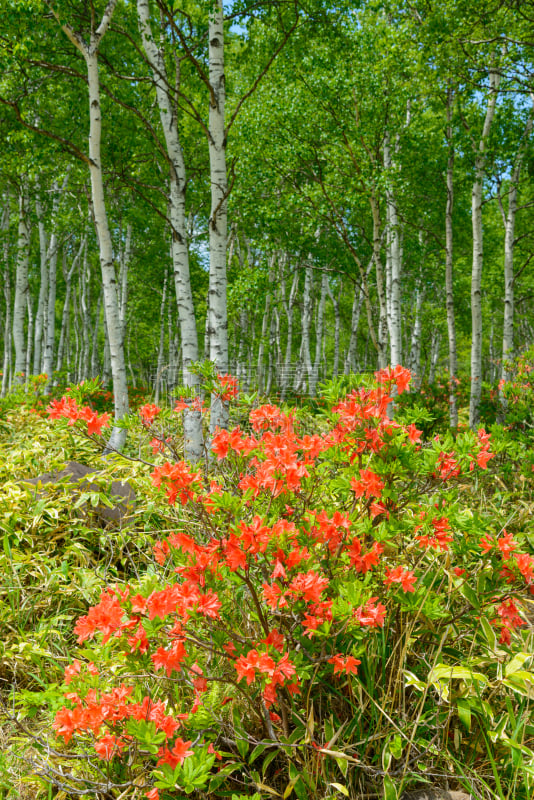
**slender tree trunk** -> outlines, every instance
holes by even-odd
[[[126,332],[126,316],[128,297],[128,275],[131,256],[132,224],[128,222],[127,226],[126,235],[124,246],[121,250],[120,259],[119,284],[120,288],[119,295],[119,315],[123,347],[124,347]]]
[[[410,344],[409,363],[409,367],[414,377],[414,384],[417,388],[420,384],[421,350],[421,337],[422,327],[421,312],[424,294],[420,285],[418,285],[416,291],[416,300],[415,307],[414,322]]]
[[[106,208],[100,150],[101,128],[101,111],[97,51],[84,49],[83,53],[85,57],[88,71],[90,118],[89,151],[93,206],[99,246],[107,337],[109,345],[114,398],[114,420],[118,421],[128,414],[129,407],[126,371],[115,267],[113,260],[113,252]],[[126,430],[114,426],[106,450],[122,450],[126,437]]]
[[[387,366],[387,347],[388,331],[386,294],[384,284],[384,271],[381,258],[381,252],[380,214],[378,202],[374,191],[370,198],[373,221],[373,256],[375,265],[377,292],[379,304],[379,317],[378,334],[373,342],[376,346],[378,358],[378,366],[380,370]],[[368,320],[370,333],[374,336],[372,322],[372,318]],[[370,314],[370,305],[368,301],[368,318]]]
[[[25,329],[25,319],[27,310],[29,289],[28,275],[30,252],[30,240],[27,179],[24,179],[19,193],[19,214],[14,306],[13,311],[13,340],[15,351],[15,363],[14,368],[17,383],[23,383],[26,364]]]
[[[309,382],[312,372],[312,366],[310,344],[311,325],[313,306],[313,272],[312,267],[308,264],[305,268],[304,288],[302,304],[301,343],[301,351],[300,358],[301,368],[299,378],[299,385],[296,389],[296,391],[302,390],[306,383],[304,375],[308,378],[308,390],[310,389]]]
[[[342,295],[343,283],[340,278],[338,294],[336,298],[333,292],[329,280],[327,286],[328,293],[333,305],[334,319],[334,356],[332,368],[332,378],[336,378],[338,376],[339,368],[340,344],[340,330],[341,326],[340,305],[340,299]]]
[[[45,0],[58,21],[66,35],[83,56],[86,64],[89,94],[89,164],[93,210],[98,240],[103,290],[103,299],[107,333],[109,342],[114,400],[114,414],[116,423],[127,414],[129,409],[126,370],[121,325],[120,321],[116,271],[113,259],[113,250],[106,208],[101,158],[101,135],[102,125],[98,60],[98,51],[101,41],[109,27],[118,0],[108,0],[99,25],[96,31],[94,17],[92,18],[90,40],[88,44],[69,24],[62,22],[52,4],[52,0]],[[126,437],[126,430],[114,425],[106,450],[106,452],[122,450]]]
[[[271,288],[274,278],[274,265],[276,258],[276,253],[271,258],[269,263],[268,284],[265,299],[265,303],[264,312],[262,320],[261,337],[259,343],[257,365],[257,382],[258,392],[260,396],[264,393],[264,385],[265,363],[264,352],[268,334],[272,299],[271,292]]]
[[[98,344],[99,340],[100,324],[103,292],[102,289],[99,293],[96,306],[95,318],[91,350],[91,377],[95,378],[99,372],[99,360],[98,355],[99,349]]]
[[[167,272],[165,272],[160,311],[160,331],[158,352],[157,367],[154,391],[154,401],[156,405],[159,403],[164,365],[165,337],[165,312],[167,285]]]
[[[365,298],[366,285],[362,282],[358,291],[355,287],[351,315],[351,332],[344,365],[344,373],[349,374],[358,368],[357,345],[358,331],[362,305]],[[369,277],[375,258],[371,258],[366,269],[365,278]]]
[[[150,9],[148,0],[137,0],[138,15],[144,50],[152,72],[169,162],[170,178],[169,211],[171,230],[171,253],[181,338],[183,383],[197,394],[199,387],[199,377],[190,370],[191,364],[199,361],[199,345],[190,275],[186,207],[186,171],[178,126],[177,109],[172,98],[163,51],[158,49],[153,36],[150,23]],[[197,463],[204,452],[201,413],[191,407],[184,412],[184,448],[186,458]],[[180,74],[177,65],[176,90],[179,89]]]
[[[311,371],[309,374],[309,392],[310,396],[315,397],[318,383],[320,362],[321,362],[324,325],[324,316],[326,304],[326,298],[328,290],[328,280],[327,273],[323,272],[321,283],[321,288],[317,312],[315,333],[316,337],[314,360]]]
[[[33,330],[34,316],[32,306],[32,299],[30,294],[28,291],[27,300],[28,326],[27,332],[26,345],[25,374],[25,378],[26,388],[29,384],[29,379],[31,372],[32,344],[33,346]]]
[[[2,239],[3,273],[3,289],[5,304],[4,337],[2,388],[1,393],[4,398],[10,386],[10,379],[12,356],[11,284],[11,276],[9,262],[10,195],[8,190],[3,198],[4,203],[0,225],[0,232]]]
[[[299,274],[298,269],[294,269],[293,279],[287,304],[284,296],[283,300],[287,318],[287,328],[286,347],[284,361],[282,371],[281,394],[281,399],[285,400],[286,395],[290,385],[291,379],[292,346],[293,342],[293,310],[298,290],[299,280]]]
[[[450,426],[454,431],[458,426],[457,389],[457,357],[453,273],[453,221],[454,189],[454,168],[455,152],[452,137],[453,92],[449,89],[447,99],[447,138],[449,149],[446,180],[447,186],[447,192],[445,222],[445,261],[446,306],[449,358],[449,404]]]
[[[92,328],[90,314],[90,266],[88,256],[88,249],[86,245],[84,252],[84,256],[79,287],[79,299],[82,334],[82,342],[80,363],[79,376],[79,380],[86,380],[89,376],[89,365],[91,334]]]
[[[209,11],[208,41],[209,45],[209,145],[211,200],[211,211],[208,225],[209,231],[210,263],[209,290],[209,325],[210,359],[215,365],[219,373],[226,373],[228,369],[227,275],[226,270],[227,226],[227,197],[228,191],[226,161],[225,96],[223,5],[221,0],[214,0]],[[217,397],[213,395],[211,407],[210,431],[213,435],[216,427],[228,428],[228,406]]]
[[[525,152],[525,147],[529,140],[533,129],[533,118],[529,115],[510,179],[510,185],[508,193],[508,206],[506,214],[502,208],[505,231],[504,244],[504,308],[501,376],[502,380],[509,380],[510,374],[507,368],[507,363],[513,358],[514,352],[514,271],[513,267],[515,238],[515,224],[517,209],[517,198],[522,166]],[[534,95],[532,95],[532,101],[534,106]],[[501,399],[503,398],[501,389]]]
[[[500,80],[500,73],[492,69],[490,73],[490,90],[483,128],[475,161],[475,177],[472,189],[472,215],[473,249],[471,292],[472,337],[471,352],[471,386],[469,424],[472,429],[476,428],[479,421],[479,409],[481,396],[482,372],[482,312],[481,285],[483,261],[483,235],[482,212],[483,182],[486,160],[486,146],[494,116]]]
[[[37,192],[35,201],[36,213],[38,225],[40,252],[40,281],[38,301],[35,317],[33,372],[35,374],[40,374],[42,365],[42,357],[47,296],[48,296],[48,239],[45,227],[43,210],[40,197],[40,188],[37,183]]]
[[[402,357],[401,301],[400,290],[402,252],[400,238],[400,231],[396,200],[391,184],[391,177],[389,177],[386,192],[387,235],[386,239],[390,274],[389,287],[389,295],[386,302],[389,308],[388,323],[390,347],[390,357],[391,365],[395,366],[401,363]],[[384,143],[384,167],[390,173],[393,165],[392,159],[389,135],[387,131]]]
[[[429,383],[431,384],[435,383],[436,371],[439,360],[441,340],[441,332],[434,327],[431,337],[431,342],[429,363]]]
[[[67,348],[70,314],[72,279],[74,274],[86,246],[85,235],[82,239],[79,250],[74,257],[70,269],[67,267],[65,250],[63,253],[63,271],[65,283],[65,295],[63,309],[59,343],[57,353],[56,371],[59,372],[63,369],[63,362]]]

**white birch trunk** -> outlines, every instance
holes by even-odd
[[[99,358],[98,356],[99,350],[98,344],[99,340],[100,324],[103,292],[102,289],[99,293],[96,306],[95,318],[91,349],[91,377],[94,378],[99,374]]]
[[[128,277],[131,254],[132,224],[128,222],[127,226],[125,242],[120,254],[119,287],[120,287],[119,296],[119,315],[123,347],[124,347],[126,332],[126,316],[128,296]]]
[[[15,294],[13,312],[13,341],[15,352],[15,362],[14,367],[16,383],[23,383],[26,364],[25,329],[25,320],[27,309],[29,288],[28,277],[30,250],[30,235],[28,215],[28,192],[26,179],[24,179],[19,193],[19,214],[15,287]]]
[[[418,285],[416,291],[416,298],[414,320],[410,344],[410,351],[408,361],[408,365],[414,377],[414,384],[417,388],[420,384],[421,352],[421,337],[422,327],[421,312],[424,294],[420,285]]]
[[[359,290],[355,287],[351,315],[351,332],[344,365],[344,373],[349,374],[358,368],[357,347],[357,338],[362,305],[365,298],[366,290],[366,281],[371,271],[374,261],[374,256],[369,262],[365,274],[365,284],[362,280]]]
[[[332,303],[334,315],[334,358],[332,368],[332,378],[336,378],[338,376],[339,368],[340,344],[340,330],[341,326],[340,307],[340,299],[342,295],[343,284],[341,278],[340,280],[338,292],[338,296],[336,298],[333,292],[329,280],[327,286],[328,294]]]
[[[281,391],[281,399],[284,400],[290,385],[292,355],[293,333],[293,310],[298,290],[299,280],[299,276],[298,269],[294,269],[293,278],[288,300],[286,301],[284,292],[283,298],[283,302],[287,318],[287,326],[286,347],[284,361],[282,370]]]
[[[165,273],[160,310],[160,330],[158,351],[157,368],[154,389],[154,401],[156,405],[159,403],[164,365],[165,335],[165,314],[167,283],[167,272]]]
[[[327,273],[323,272],[321,283],[321,288],[318,306],[317,307],[317,314],[315,330],[315,339],[316,337],[314,360],[311,371],[309,374],[309,395],[315,398],[319,376],[319,371],[322,355],[322,350],[324,326],[324,316],[326,304],[326,298],[328,291],[328,280]]]
[[[29,377],[31,373],[31,364],[33,340],[33,328],[34,316],[32,306],[32,299],[30,294],[28,291],[27,300],[28,328],[27,327],[26,348],[25,371],[25,379],[26,387],[29,387]]]
[[[439,361],[441,338],[441,332],[434,328],[432,332],[431,338],[429,374],[429,383],[432,384],[435,382],[436,372]]]
[[[500,74],[492,69],[490,73],[490,89],[484,123],[475,161],[475,177],[472,189],[472,222],[473,250],[471,290],[472,339],[471,350],[471,386],[469,420],[470,428],[475,429],[478,424],[482,382],[482,316],[481,285],[483,262],[483,236],[482,213],[483,181],[486,162],[486,146],[494,116],[500,80]]]
[[[228,369],[227,275],[226,270],[227,224],[227,197],[228,191],[226,161],[225,96],[223,4],[221,0],[214,0],[209,11],[208,36],[209,74],[209,146],[211,201],[211,208],[208,226],[209,230],[210,264],[209,289],[209,326],[210,360],[213,361],[219,373],[226,373]],[[214,432],[217,427],[228,428],[228,406],[214,395],[211,406],[210,433]]]
[[[94,30],[94,16],[91,22],[91,33],[89,44],[69,25],[61,22],[56,11],[49,0],[47,2],[66,35],[83,56],[86,63],[88,80],[89,96],[89,163],[93,209],[98,240],[103,290],[103,298],[106,326],[109,343],[111,368],[113,383],[115,421],[118,421],[128,414],[129,409],[125,360],[120,320],[116,270],[114,265],[112,244],[106,208],[101,158],[101,139],[102,125],[98,60],[98,50],[103,37],[108,29],[118,0],[109,0],[105,8],[98,28]],[[108,452],[122,450],[126,437],[126,431],[114,425],[106,450]]]
[[[384,369],[387,365],[387,350],[388,330],[386,294],[384,284],[384,271],[381,258],[381,248],[380,215],[378,201],[374,192],[373,192],[370,198],[371,208],[373,220],[373,256],[375,265],[377,292],[379,304],[379,316],[378,333],[375,338],[369,299],[367,298],[368,321],[369,323],[369,331],[377,351],[379,369]]]
[[[40,255],[40,278],[39,293],[35,318],[34,343],[33,373],[38,375],[41,371],[45,320],[48,291],[48,239],[45,227],[43,210],[40,197],[40,188],[38,183],[35,201],[36,213],[38,224]]]
[[[400,287],[401,273],[401,262],[402,258],[398,215],[396,201],[389,176],[386,192],[387,241],[387,255],[389,280],[386,281],[388,290],[387,304],[388,312],[388,324],[390,347],[390,356],[391,366],[395,366],[401,363],[402,358],[401,309]],[[390,145],[389,135],[387,131],[384,142],[384,166],[386,170],[391,171],[393,164]]]
[[[445,222],[445,259],[446,309],[449,358],[449,412],[450,426],[454,431],[458,426],[457,391],[456,383],[457,365],[457,354],[454,297],[453,284],[453,223],[452,219],[454,202],[454,167],[455,153],[452,138],[452,127],[453,97],[452,92],[449,88],[447,99],[447,138],[449,149],[446,180],[447,184],[447,192]]]
[[[83,49],[88,71],[90,118],[89,149],[92,193],[95,221],[99,245],[103,290],[103,296],[107,335],[109,345],[114,398],[114,414],[116,422],[128,414],[129,408],[127,381],[117,287],[117,283],[112,246],[105,201],[100,148],[101,130],[101,114],[97,51],[92,46],[91,50]],[[112,431],[106,451],[121,450],[126,439],[126,431],[115,426]]]
[[[3,291],[5,303],[4,338],[2,388],[1,393],[4,398],[10,386],[10,379],[12,355],[11,306],[11,277],[9,265],[9,236],[10,214],[10,195],[8,190],[3,198],[3,206],[2,215],[0,223],[0,233],[2,237],[3,279]]]
[[[264,356],[269,327],[271,303],[271,288],[274,276],[274,266],[276,255],[272,255],[270,261],[269,266],[267,292],[266,291],[264,312],[262,320],[261,336],[258,349],[257,370],[257,382],[258,392],[260,396],[264,393],[265,360]]]
[[[198,336],[190,277],[186,205],[186,171],[178,126],[177,112],[171,94],[163,52],[156,45],[151,28],[149,0],[137,0],[137,8],[143,47],[152,72],[169,162],[170,176],[169,211],[171,230],[171,252],[181,337],[183,384],[198,394],[199,377],[190,371],[191,364],[199,360]],[[199,461],[204,452],[201,413],[192,409],[184,411],[184,448],[186,457],[195,462]]]
[[[88,249],[86,245],[84,252],[84,256],[79,286],[79,297],[81,324],[83,334],[81,352],[79,372],[79,380],[86,380],[89,376],[89,365],[91,334],[92,328],[90,314],[90,266],[88,256]]]
[[[507,368],[507,363],[514,357],[514,271],[513,267],[515,238],[515,224],[517,209],[517,197],[526,144],[530,138],[533,127],[533,118],[529,115],[510,179],[510,185],[508,193],[508,206],[504,221],[505,230],[504,243],[504,310],[501,373],[501,379],[510,380],[510,374]],[[532,101],[534,106],[534,95],[532,95]],[[502,389],[500,398],[503,399]]]
[[[72,278],[86,246],[86,241],[84,236],[78,251],[74,257],[70,269],[66,266],[66,254],[64,250],[63,255],[63,272],[65,283],[65,292],[59,341],[57,353],[56,370],[58,373],[62,370],[68,339],[70,316]]]
[[[302,304],[301,339],[301,349],[300,358],[301,368],[299,376],[299,385],[295,387],[296,391],[303,390],[306,384],[305,375],[308,379],[308,391],[309,389],[309,382],[312,372],[312,366],[310,344],[311,324],[313,308],[313,272],[312,267],[308,264],[305,268],[304,290]]]

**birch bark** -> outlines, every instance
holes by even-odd
[[[170,178],[169,213],[171,228],[171,250],[182,350],[183,384],[197,394],[199,387],[198,376],[190,371],[191,364],[199,360],[199,345],[190,275],[186,207],[186,170],[178,126],[177,112],[172,98],[163,51],[156,46],[151,28],[149,0],[137,0],[137,10],[143,46],[153,77],[169,163]],[[192,408],[184,411],[184,446],[186,458],[196,462],[203,456],[203,447],[201,413]],[[179,83],[179,71],[175,82]]]
[[[46,232],[44,221],[44,215],[40,195],[40,188],[37,182],[36,190],[35,205],[38,224],[40,259],[40,279],[39,292],[35,317],[34,342],[33,373],[37,374],[41,373],[43,345],[43,340],[45,332],[44,328],[48,290],[48,238]]]
[[[99,46],[110,25],[118,0],[109,0],[105,8],[99,25],[96,31],[94,17],[91,18],[90,38],[88,42],[68,24],[60,21],[57,11],[53,8],[51,0],[46,1],[65,34],[82,55],[86,63],[89,93],[89,163],[94,217],[98,240],[103,290],[103,297],[107,335],[109,346],[114,398],[114,414],[116,423],[128,413],[129,407],[123,341],[119,311],[116,270],[114,263],[111,237],[106,208],[101,156],[101,138],[102,124],[98,59]],[[105,452],[120,451],[126,439],[126,430],[114,425]]]
[[[13,341],[15,352],[15,361],[14,368],[16,383],[23,383],[26,364],[25,329],[25,321],[29,289],[28,275],[30,252],[30,239],[27,179],[23,179],[19,194],[19,215],[17,245],[17,254],[15,284],[15,292],[13,312]]]
[[[504,246],[504,310],[501,373],[501,379],[509,380],[510,375],[506,365],[513,358],[514,350],[514,271],[513,267],[515,239],[515,224],[517,209],[517,202],[518,190],[525,152],[525,147],[531,137],[533,126],[532,112],[527,121],[511,175],[508,196],[508,207],[505,215],[501,204],[505,229]],[[532,102],[534,107],[534,95],[531,95]],[[501,399],[503,398],[501,389]]]
[[[453,93],[449,87],[447,98],[447,128],[446,133],[449,149],[446,180],[447,192],[445,220],[445,260],[446,307],[449,359],[449,408],[450,426],[454,431],[458,426],[457,391],[457,356],[453,275],[453,222],[452,218],[454,202],[454,169],[455,153],[452,133]]]
[[[378,358],[378,366],[380,370],[387,366],[387,343],[388,335],[387,302],[384,284],[384,270],[381,258],[381,235],[380,228],[381,226],[379,204],[374,190],[370,197],[370,201],[373,220],[373,256],[376,273],[377,292],[379,304],[379,315],[378,330],[376,338],[373,342],[376,346]],[[373,333],[372,321],[372,317],[368,320],[370,333]],[[368,303],[368,317],[371,316],[370,308]]]
[[[483,180],[487,156],[486,146],[494,116],[500,81],[500,73],[492,68],[489,73],[490,87],[486,112],[482,131],[475,160],[475,177],[472,189],[472,222],[473,250],[471,290],[472,339],[471,350],[471,385],[469,419],[469,424],[472,429],[476,428],[479,421],[482,378],[482,317],[481,284],[483,261],[483,236],[482,213]]]
[[[401,274],[401,248],[399,224],[396,200],[391,183],[391,174],[388,177],[386,193],[387,246],[388,272],[389,276],[387,298],[389,339],[390,345],[390,356],[391,366],[395,366],[401,363],[402,355],[400,282]],[[387,172],[391,173],[393,167],[389,132],[386,131],[384,142],[384,166]]]
[[[219,373],[226,373],[228,369],[227,275],[226,270],[227,226],[227,198],[228,192],[226,162],[225,102],[224,43],[223,9],[222,0],[215,0],[210,10],[208,34],[209,48],[209,149],[211,196],[211,209],[209,221],[210,272],[208,297],[209,301],[209,323],[208,330],[210,346],[210,357]],[[228,427],[228,406],[217,397],[213,395],[211,407],[210,433],[214,433],[216,427],[224,428]]]
[[[5,303],[4,338],[2,387],[1,392],[3,398],[10,387],[10,380],[12,353],[11,308],[11,277],[9,265],[9,236],[10,214],[10,194],[8,189],[3,198],[3,204],[2,215],[0,223],[0,233],[2,237],[3,277],[3,290]]]

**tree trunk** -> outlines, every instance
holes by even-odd
[[[191,364],[199,361],[199,347],[193,297],[190,278],[186,206],[186,171],[178,126],[177,111],[171,95],[163,51],[157,49],[150,25],[150,10],[148,0],[137,0],[138,15],[144,50],[153,75],[162,128],[164,133],[170,172],[169,213],[171,229],[171,254],[173,266],[175,289],[179,320],[182,351],[183,384],[198,394],[199,377],[190,370]],[[184,443],[185,457],[194,462],[200,461],[204,451],[201,414],[192,408],[184,412]],[[177,67],[176,84],[178,90],[180,77]]]
[[[10,378],[12,358],[11,301],[11,277],[9,265],[9,236],[10,214],[10,195],[8,190],[3,198],[4,202],[0,224],[0,232],[2,239],[3,273],[3,290],[5,303],[4,338],[2,386],[1,394],[4,398],[10,386]]]
[[[421,312],[424,294],[419,284],[416,290],[416,297],[414,321],[410,345],[410,351],[408,361],[408,365],[414,378],[414,386],[417,388],[420,384],[421,341],[421,333],[422,329]]]
[[[321,283],[321,291],[319,301],[317,308],[317,314],[315,330],[315,339],[316,337],[314,360],[311,371],[309,374],[309,392],[310,396],[315,397],[319,375],[319,368],[321,360],[324,325],[324,315],[326,303],[326,298],[328,290],[328,280],[327,273],[323,272]]]
[[[25,320],[27,309],[29,289],[28,275],[30,252],[30,236],[28,216],[28,191],[26,178],[23,180],[19,195],[19,214],[15,287],[15,293],[13,313],[13,340],[15,352],[15,363],[14,368],[16,382],[23,383],[26,364],[25,329]]]
[[[507,363],[514,357],[514,271],[513,267],[515,236],[515,223],[517,208],[517,198],[520,178],[525,152],[525,147],[531,135],[533,126],[533,118],[529,115],[510,179],[510,187],[508,193],[508,206],[506,216],[503,212],[505,230],[504,245],[504,307],[501,378],[505,380],[510,380],[510,373],[507,368]],[[531,99],[534,105],[534,94]],[[501,389],[501,400],[503,395]]]
[[[92,49],[82,51],[85,57],[88,71],[90,118],[89,149],[93,206],[99,246],[103,289],[103,296],[107,335],[109,346],[114,398],[114,420],[118,421],[128,414],[129,408],[127,382],[121,322],[120,318],[116,276],[111,239],[106,209],[100,149],[101,129],[101,110],[97,52]],[[126,430],[114,426],[107,447],[107,453],[115,450],[120,451],[126,439]]]
[[[98,347],[100,327],[100,322],[103,292],[101,290],[98,296],[96,307],[95,318],[91,350],[91,377],[94,378],[99,374],[99,362],[98,353],[99,349]]]
[[[265,344],[266,346],[269,327],[271,302],[271,288],[274,278],[274,266],[276,255],[272,255],[269,263],[268,282],[265,300],[264,315],[263,313],[261,334],[258,351],[257,370],[257,389],[260,396],[264,393],[264,377],[265,369],[264,358]]]
[[[285,308],[287,319],[287,328],[286,347],[281,382],[281,400],[285,400],[286,395],[291,381],[291,366],[292,354],[293,332],[293,310],[298,289],[299,281],[299,274],[298,269],[294,269],[293,278],[288,300],[287,303],[285,297],[285,291],[283,297],[283,303]]]
[[[328,280],[327,287],[328,293],[333,305],[334,319],[334,356],[332,368],[332,378],[336,378],[338,376],[339,368],[340,344],[340,330],[341,326],[340,307],[340,299],[342,295],[343,283],[340,278],[338,296],[335,297],[329,281]],[[351,338],[352,336],[352,329],[351,331]]]
[[[154,401],[156,405],[159,403],[162,384],[162,375],[164,367],[165,332],[165,312],[167,285],[167,271],[165,273],[160,310],[160,330],[158,351],[157,368],[154,389]]]
[[[67,346],[70,315],[70,305],[72,278],[75,271],[86,246],[85,235],[82,239],[80,247],[73,259],[70,269],[67,268],[65,250],[63,253],[63,272],[65,283],[65,295],[63,308],[61,328],[57,354],[56,371],[59,372],[63,369],[63,362]]]
[[[209,145],[211,200],[211,211],[208,225],[209,231],[210,263],[209,288],[209,327],[210,357],[219,373],[227,373],[228,367],[227,278],[226,273],[227,221],[227,193],[225,106],[224,40],[222,0],[214,0],[209,11],[208,41],[209,45]],[[210,434],[214,433],[216,427],[228,428],[228,405],[213,395],[211,407]]]
[[[98,29],[94,28],[95,22],[94,15],[91,20],[90,42],[88,43],[69,25],[61,21],[50,0],[46,1],[66,35],[83,56],[86,63],[89,94],[89,164],[93,210],[98,240],[102,280],[104,309],[110,352],[111,371],[113,380],[114,414],[116,423],[127,414],[129,409],[126,371],[120,318],[116,275],[111,238],[106,208],[101,158],[101,132],[102,126],[98,61],[98,51],[101,41],[109,27],[118,0],[109,0],[105,8]],[[115,425],[107,445],[106,452],[120,451],[126,439],[126,430]]]
[[[45,227],[43,210],[40,197],[40,188],[37,183],[37,192],[35,201],[36,213],[38,224],[40,255],[40,278],[39,293],[35,318],[34,345],[33,373],[37,374],[41,373],[45,317],[47,297],[48,295],[48,239]]]
[[[445,254],[446,262],[445,266],[446,306],[449,358],[449,404],[450,426],[454,431],[458,426],[457,389],[457,357],[453,276],[453,223],[452,219],[454,200],[454,168],[455,152],[452,137],[452,125],[453,97],[452,90],[449,89],[447,99],[447,129],[446,133],[449,149],[446,180],[447,186],[447,193],[445,223]]]
[[[373,221],[373,256],[375,265],[376,275],[377,292],[379,304],[379,317],[378,334],[375,342],[372,321],[370,317],[370,306],[368,301],[368,314],[369,330],[377,350],[378,362],[379,369],[384,369],[387,365],[387,346],[388,330],[386,294],[384,286],[384,271],[381,259],[381,252],[380,212],[377,198],[374,191],[370,198]]]
[[[490,90],[485,118],[482,132],[475,161],[475,177],[472,189],[472,215],[473,249],[471,292],[472,337],[471,352],[471,386],[469,424],[472,429],[476,428],[479,421],[479,410],[481,395],[482,373],[482,317],[481,284],[483,261],[483,236],[482,213],[483,180],[486,161],[486,145],[494,116],[500,79],[500,73],[492,69],[490,73]]]
[[[126,236],[124,246],[121,250],[120,255],[119,288],[120,286],[119,297],[119,315],[123,347],[124,346],[126,331],[126,316],[128,296],[128,274],[131,256],[132,223],[127,224]]]
[[[386,238],[390,277],[387,297],[389,338],[390,344],[390,359],[392,367],[400,364],[402,359],[401,306],[400,289],[401,267],[401,252],[400,233],[397,206],[393,190],[391,186],[391,178],[389,175],[386,196],[387,237]],[[393,165],[390,144],[389,135],[387,131],[384,142],[384,166],[387,171],[391,171]]]

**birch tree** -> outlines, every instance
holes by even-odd
[[[24,177],[19,190],[19,212],[15,285],[15,293],[13,311],[13,341],[15,353],[14,371],[16,381],[20,383],[24,382],[24,375],[26,364],[26,342],[25,321],[27,313],[29,289],[28,274],[30,255],[29,203],[27,178]]]
[[[472,325],[471,348],[471,384],[469,418],[469,424],[471,428],[475,429],[479,421],[479,412],[482,384],[482,310],[481,287],[483,263],[483,228],[482,217],[483,183],[487,158],[487,143],[494,117],[501,76],[500,71],[492,67],[489,71],[489,89],[485,116],[475,158],[474,179],[471,196],[473,252],[471,282],[471,313]]]
[[[198,392],[198,377],[191,369],[191,365],[199,360],[199,350],[196,318],[190,276],[186,206],[186,190],[187,180],[185,162],[179,134],[177,107],[173,99],[163,51],[156,44],[151,26],[149,0],[137,0],[137,9],[143,47],[152,73],[168,159],[170,188],[169,197],[169,212],[171,231],[171,250],[182,347],[183,383],[194,392]],[[193,461],[198,461],[203,453],[202,425],[200,412],[192,407],[184,412],[185,455]],[[177,64],[177,70],[175,91],[179,90],[179,73]]]
[[[107,336],[109,344],[111,368],[113,384],[115,421],[118,421],[128,414],[129,406],[122,330],[120,317],[116,270],[114,262],[111,236],[106,207],[101,152],[102,118],[101,113],[98,53],[102,40],[109,28],[118,0],[109,0],[97,27],[94,12],[91,15],[89,37],[88,41],[68,23],[64,21],[51,0],[45,0],[66,36],[82,55],[86,64],[89,95],[89,164],[93,210],[98,239],[103,289],[103,298]],[[114,425],[108,444],[108,451],[121,450],[126,438],[126,431]]]

